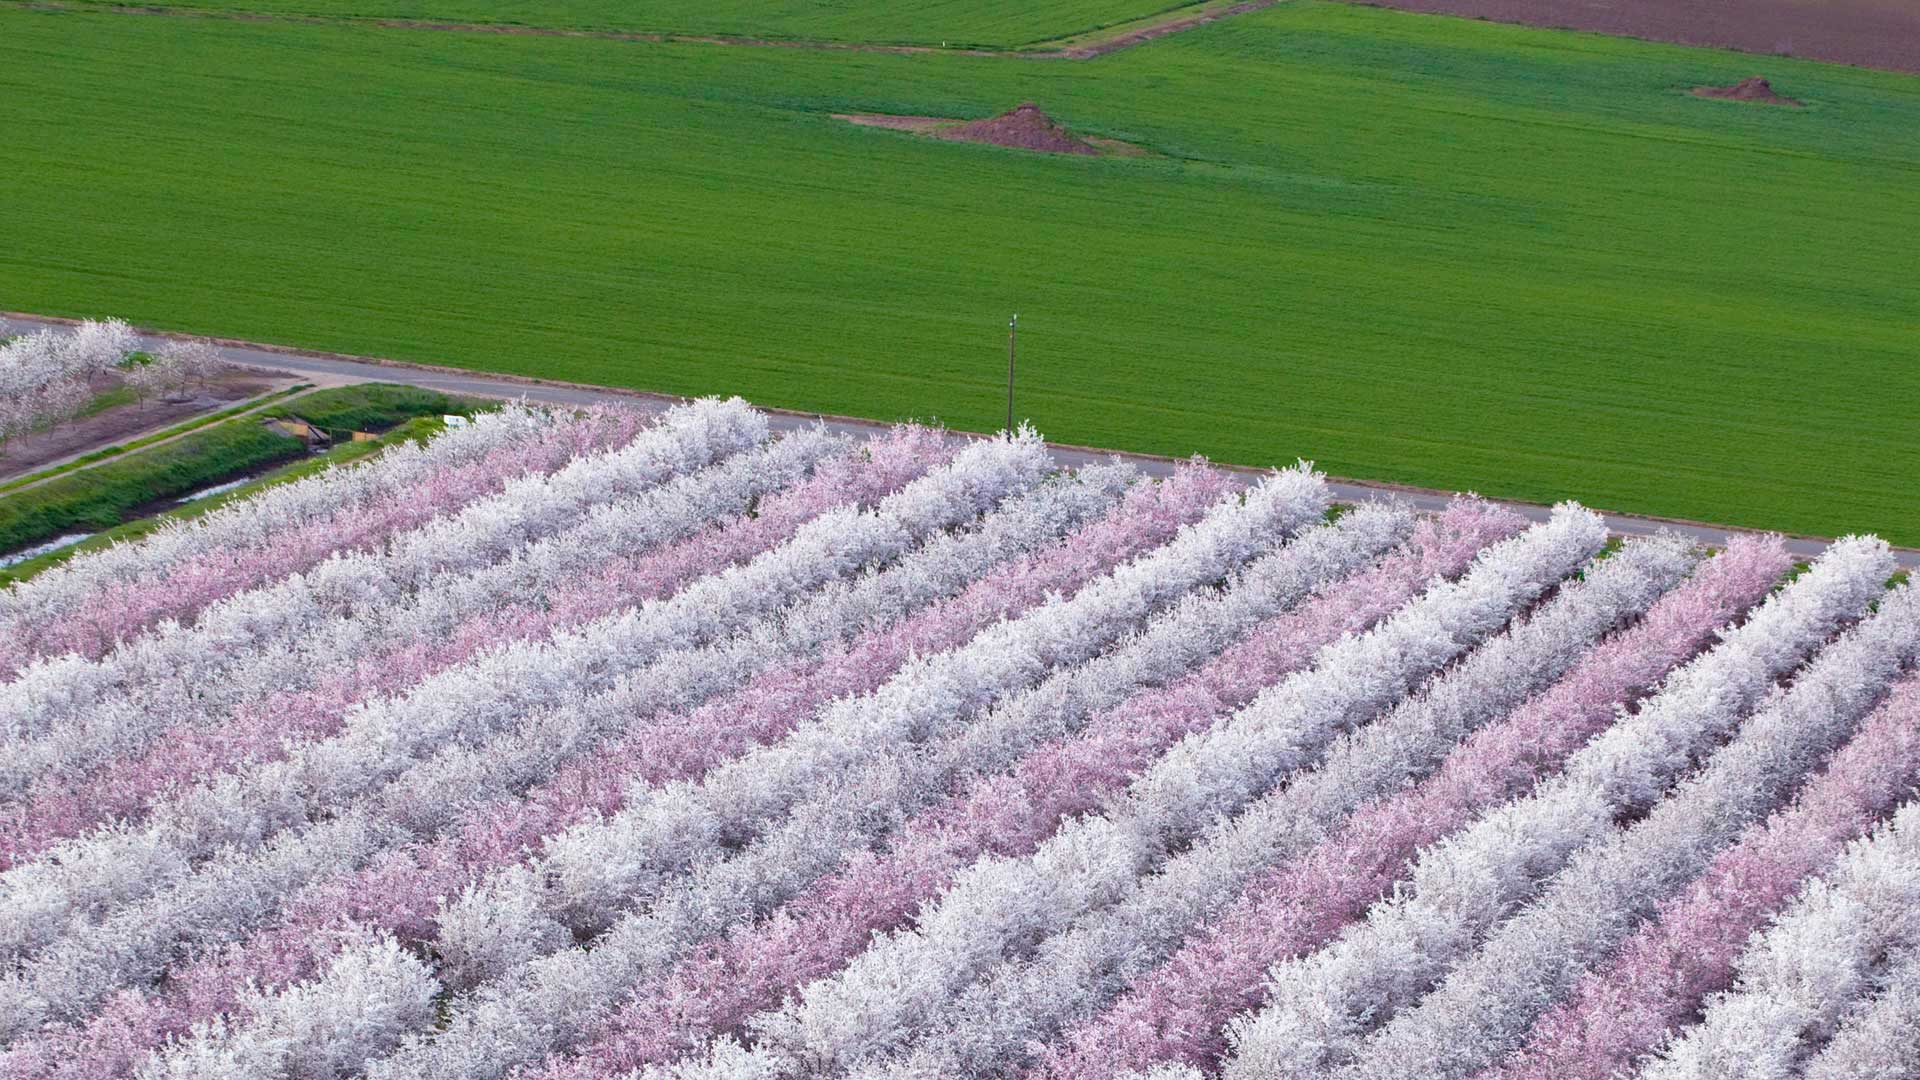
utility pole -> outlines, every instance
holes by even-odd
[[[1018,316],[1016,312],[1009,320],[1009,344],[1008,353],[1009,359],[1007,393],[1007,414],[1006,431],[1011,439],[1014,431],[1014,391],[1015,369],[1015,350]]]

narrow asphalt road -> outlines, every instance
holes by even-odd
[[[281,371],[328,383],[379,381],[410,384],[447,393],[565,405],[618,403],[653,411],[665,410],[680,399],[668,396],[588,386],[519,379],[395,362],[308,353],[215,339],[223,354],[233,363]],[[1621,536],[1648,535],[1667,528],[1710,545],[1723,542],[1730,528],[1607,512],[1604,516],[1611,530]],[[1329,485],[1341,501],[1358,501],[1393,493],[1421,510],[1440,510],[1451,497],[1451,493],[1336,480]],[[1168,475],[1177,464],[1171,459],[1087,448],[1055,445],[1052,453],[1062,466],[1072,467],[1118,455],[1135,462],[1149,475]],[[880,423],[852,418],[769,411],[777,431],[822,421],[833,429],[864,437],[885,426]],[[1787,539],[1788,550],[1798,557],[1810,558],[1826,548],[1827,539],[1796,537]],[[2,313],[15,330],[59,325],[65,322],[12,313]],[[1498,500],[1531,519],[1545,520],[1550,508],[1534,504]],[[1903,569],[1920,567],[1920,550],[1897,548],[1893,551]],[[149,346],[179,335],[142,335]],[[1235,470],[1251,476],[1259,470]]]

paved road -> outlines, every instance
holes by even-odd
[[[665,410],[679,398],[586,386],[530,381],[399,363],[288,351],[235,342],[221,342],[221,351],[234,363],[289,372],[319,382],[385,381],[411,384],[448,393],[495,398],[519,398],[542,403],[576,405],[616,402],[653,411]],[[1721,543],[1731,529],[1611,513],[1604,515],[1611,530],[1622,536],[1646,535],[1668,528],[1707,543]],[[1329,484],[1339,499],[1356,502],[1392,492],[1424,511],[1442,508],[1452,493],[1391,487],[1341,480]],[[821,421],[831,428],[864,437],[883,426],[874,422],[842,417],[817,417],[807,414],[773,413],[773,427],[785,430]],[[1056,445],[1053,456],[1064,466],[1074,466],[1116,455],[1112,452]],[[1132,454],[1118,454],[1139,464],[1149,475],[1166,475],[1176,464],[1168,459]],[[1810,557],[1822,551],[1829,541],[1816,538],[1789,538],[1787,548],[1797,556]],[[1504,502],[1531,519],[1544,521],[1550,509],[1535,504]],[[6,319],[16,328],[56,324],[51,321],[6,312]],[[1894,553],[1903,568],[1920,567],[1920,550],[1896,548]],[[142,339],[151,346],[163,338],[149,334]],[[1258,470],[1237,470],[1251,476]]]

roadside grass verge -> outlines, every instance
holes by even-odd
[[[0,552],[16,550],[75,529],[105,529],[121,523],[135,508],[181,494],[262,465],[305,455],[305,441],[281,435],[251,421],[232,421],[138,454],[55,479],[0,500]]]
[[[309,383],[259,396],[221,411],[188,420],[134,440],[97,449],[61,465],[12,479],[0,484],[0,495],[44,480],[85,468],[96,463],[131,452],[194,430],[210,426],[275,400],[288,397],[311,388]]]
[[[357,460],[399,440],[427,436],[441,429],[441,414],[469,414],[491,404],[407,387],[372,384],[316,391],[258,415],[231,419],[176,440],[0,498],[0,552],[17,551],[76,530],[97,531],[89,540],[0,569],[0,584],[24,579],[77,553],[143,535],[161,522],[195,515],[268,485],[310,475],[329,466]],[[379,440],[341,443],[322,455],[309,455],[305,441],[276,432],[265,425],[266,414],[283,410],[293,415],[313,414],[365,422],[367,427],[390,428]],[[301,459],[232,491],[148,516],[140,511],[246,473],[295,458]]]
[[[247,498],[261,490],[307,477],[331,467],[348,465],[376,454],[402,441],[423,441],[444,430],[444,423],[437,415],[406,420],[374,441],[341,443],[328,451],[281,467],[230,491],[119,525],[77,543],[0,570],[0,588],[26,580],[81,553],[104,549],[115,544],[135,541],[172,522],[190,520],[235,500]]]
[[[480,406],[478,401],[418,387],[396,384],[370,383],[335,388],[268,408],[262,415],[271,418],[295,417],[327,431],[336,438],[353,431],[382,431],[410,418],[439,414],[466,414]]]

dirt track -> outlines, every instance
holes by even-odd
[[[1187,9],[1170,13],[1159,21],[1090,40],[1061,50],[1057,55],[1070,59],[1091,59],[1237,15],[1258,11],[1274,6],[1283,0],[1246,0],[1226,8],[1195,11]]]
[[[1353,0],[1370,5],[1426,13],[1457,15],[1544,27],[1585,30],[1681,44],[1726,47],[1755,53],[1784,55],[1920,74],[1920,3],[1915,0]]]

